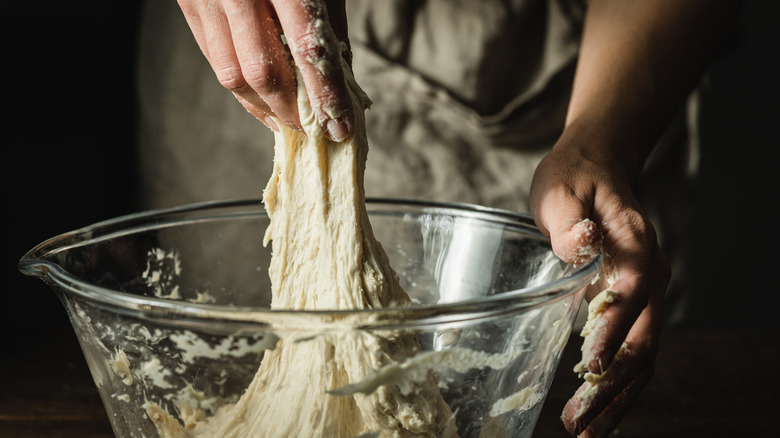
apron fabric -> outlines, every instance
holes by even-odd
[[[367,130],[371,147],[366,170],[366,188],[368,195],[425,199],[450,202],[464,202],[528,212],[528,194],[534,169],[558,137],[563,126],[576,60],[582,11],[564,7],[570,3],[541,1],[487,2],[456,2],[443,0],[424,2],[367,2],[348,4],[348,8],[355,77],[374,102],[373,110],[367,112]]]
[[[347,9],[354,75],[374,104],[365,116],[370,147],[365,176],[366,196],[463,202],[527,212],[532,173],[562,132],[574,73],[585,6],[583,1],[569,0],[386,0],[347,0]],[[218,199],[260,197],[273,165],[273,134],[252,116],[220,84],[196,44],[175,1],[147,2],[142,18],[138,65],[139,126],[138,156],[140,179],[139,197],[143,208],[157,208]],[[672,264],[674,278],[667,294],[668,322],[682,321],[688,304],[685,291],[695,286],[687,275],[686,263],[693,251],[685,244],[691,216],[688,206],[698,173],[687,136],[685,112],[681,113],[647,163],[639,195],[658,232],[659,238]]]
[[[493,1],[351,1],[347,4],[355,77],[375,104],[366,117],[371,148],[366,171],[366,195],[473,203],[528,212],[528,193],[534,169],[561,132],[571,88],[583,10],[577,2],[537,0]],[[259,196],[271,169],[273,138],[269,130],[244,111],[231,94],[220,86],[196,44],[177,6],[169,2],[149,2],[144,14],[139,65],[140,132],[139,143],[142,189],[141,198],[145,207],[169,206],[200,200]]]

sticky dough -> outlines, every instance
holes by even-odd
[[[286,128],[282,123],[275,139],[274,170],[264,192],[264,201],[271,223],[265,234],[265,244],[272,243],[273,256],[269,270],[273,295],[271,307],[275,309],[358,309],[408,305],[411,301],[402,289],[382,247],[374,237],[365,206],[363,176],[368,148],[363,113],[370,102],[345,67],[355,115],[353,136],[341,143],[330,142],[323,134],[314,116],[304,88],[300,86],[298,92],[299,111],[305,134]],[[433,376],[402,391],[397,385],[382,385],[369,394],[334,395],[328,392],[361,380],[386,365],[402,362],[421,350],[416,335],[405,333],[385,333],[381,336],[356,331],[344,333],[326,333],[297,340],[282,336],[273,350],[267,350],[255,378],[237,403],[221,408],[210,419],[198,416],[182,425],[158,406],[150,406],[147,411],[163,437],[318,437],[349,437],[365,434],[384,437],[433,436],[438,437],[457,436],[451,410],[441,396]]]

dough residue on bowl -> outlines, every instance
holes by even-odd
[[[265,244],[272,242],[273,255],[269,271],[272,284],[272,308],[302,310],[366,309],[410,305],[410,300],[400,285],[383,249],[374,237],[365,207],[363,176],[368,147],[363,112],[370,102],[351,76],[348,67],[344,69],[355,112],[354,135],[343,142],[332,142],[324,136],[311,108],[303,83],[299,77],[298,100],[299,112],[305,133],[289,129],[280,122],[275,141],[274,170],[264,192],[264,203],[271,221],[265,236]],[[162,437],[232,437],[353,436],[378,432],[380,436],[458,436],[452,413],[440,394],[434,374],[430,373],[405,385],[381,385],[366,393],[335,394],[330,392],[362,380],[377,370],[406,360],[421,350],[415,333],[392,332],[380,336],[360,331],[337,332],[326,333],[303,340],[280,339],[272,350],[266,351],[255,378],[237,403],[221,407],[213,416],[187,415],[182,424],[158,405],[148,405],[147,412]]]

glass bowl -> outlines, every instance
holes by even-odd
[[[160,416],[190,429],[237,402],[246,391],[264,358],[282,343],[294,345],[359,337],[389,344],[402,337],[416,339],[418,347],[403,359],[336,387],[301,386],[319,397],[347,399],[367,396],[384,388],[407,388],[427,378],[451,411],[448,430],[461,437],[531,437],[586,288],[599,275],[601,256],[580,267],[566,264],[553,255],[550,244],[527,215],[469,205],[381,199],[367,201],[370,221],[414,306],[350,311],[270,311],[269,248],[262,247],[262,238],[269,221],[261,202],[253,199],[202,203],[118,217],[49,239],[29,251],[18,264],[22,273],[41,278],[58,294],[67,312],[117,437],[153,437],[159,435]],[[305,406],[306,396],[288,391],[268,395],[276,406],[293,414],[284,417],[259,415],[254,421],[272,437],[280,421],[322,422],[295,414],[317,412],[322,406]],[[379,429],[326,434],[330,436],[392,436],[389,430]],[[328,365],[329,361],[311,360],[310,369]],[[309,369],[309,377],[324,370]]]

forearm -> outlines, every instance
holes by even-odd
[[[560,141],[558,148],[577,148],[591,158],[608,158],[624,169],[632,181],[637,177],[646,158],[666,124],[696,83],[722,41],[738,12],[739,0],[591,0],[589,4],[573,91],[566,122],[567,131],[576,133],[588,141]]]

